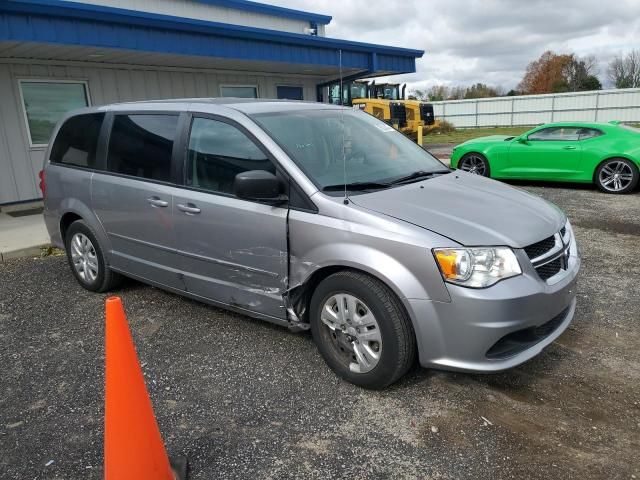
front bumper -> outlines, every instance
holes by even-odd
[[[485,289],[473,289],[447,284],[451,299],[450,303],[424,300],[407,300],[417,336],[420,363],[423,367],[462,371],[493,372],[512,368],[534,357],[563,333],[573,319],[576,303],[576,281],[581,261],[574,240],[567,269],[547,282],[541,279],[522,250],[516,250],[524,274],[503,281]]]

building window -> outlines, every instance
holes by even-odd
[[[56,123],[67,112],[74,109],[88,106],[90,104],[87,86],[86,82],[48,81],[29,81],[21,80],[19,84],[31,145],[43,145],[48,143]]]
[[[277,99],[299,100],[303,100],[303,88],[298,86],[291,86],[279,85],[275,88],[277,88]]]
[[[220,87],[221,98],[222,97],[251,98],[258,98],[258,92],[256,86],[236,86],[224,85]]]

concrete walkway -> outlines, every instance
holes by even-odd
[[[25,256],[33,256],[40,255],[42,247],[47,247],[50,243],[50,239],[44,223],[42,214],[24,216],[20,217],[13,217],[4,212],[0,212],[0,262],[13,258]]]

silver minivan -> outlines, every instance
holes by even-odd
[[[400,378],[417,360],[424,367],[464,371],[493,372],[513,367],[535,356],[565,330],[574,316],[576,283],[580,260],[571,225],[561,210],[542,199],[497,181],[450,169],[387,124],[357,110],[314,103],[228,99],[189,99],[111,105],[74,111],[59,123],[47,153],[41,180],[45,201],[45,219],[53,244],[66,250],[71,270],[82,286],[97,293],[113,289],[123,275],[170,291],[298,330],[310,329],[321,355],[338,376],[367,388],[383,388]]]

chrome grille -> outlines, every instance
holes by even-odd
[[[559,273],[562,268],[560,259],[557,259],[536,268],[538,274],[544,281]]]
[[[533,266],[541,279],[545,281],[556,275],[562,271],[568,269],[568,261],[570,254],[571,235],[564,226],[560,231],[552,236],[530,245],[524,248],[525,252],[531,261]]]
[[[541,241],[530,245],[524,249],[530,259],[535,258],[544,254],[551,250],[555,245],[555,239],[553,235]]]

